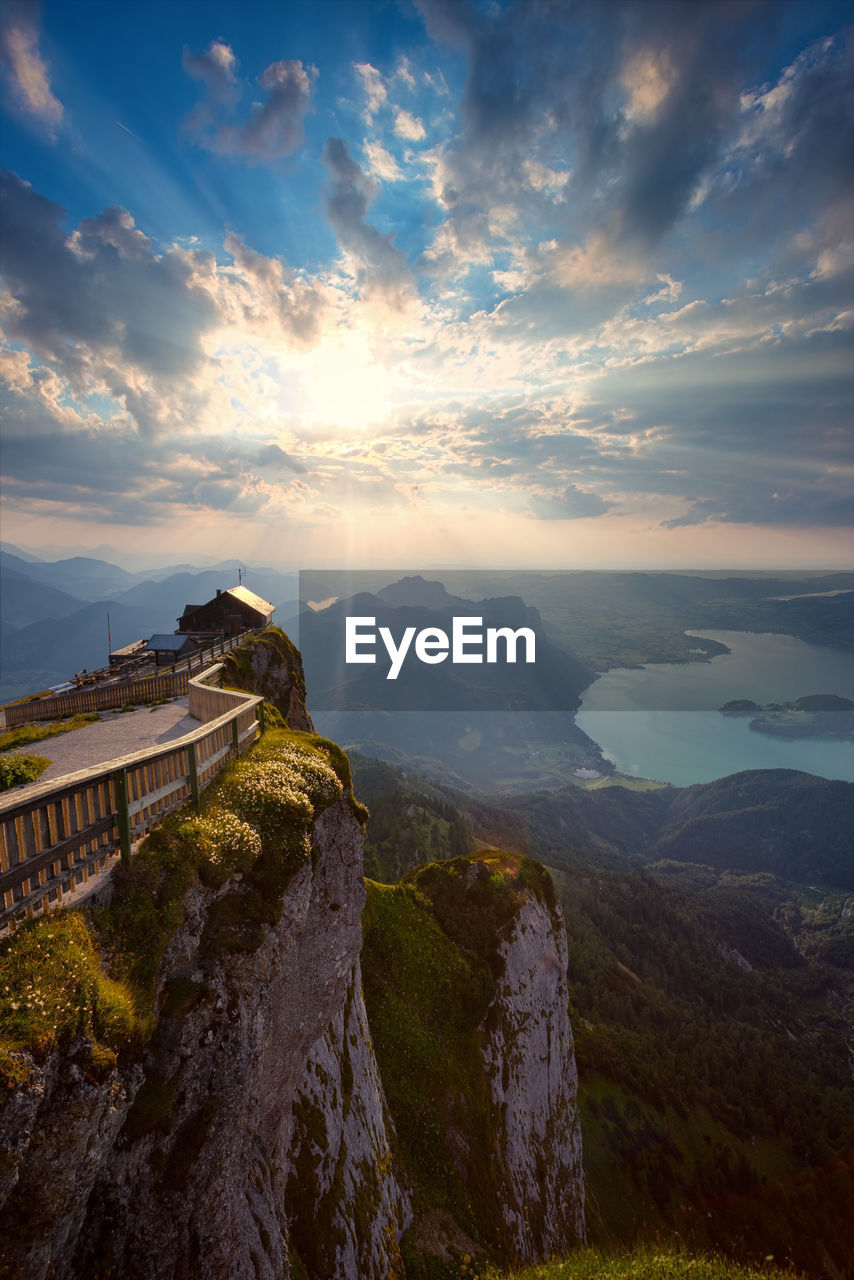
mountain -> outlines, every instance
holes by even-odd
[[[451,870],[462,842],[469,850],[491,846],[527,853],[549,865],[566,920],[570,1000],[578,1060],[589,1239],[596,1243],[666,1238],[675,1231],[682,1240],[758,1262],[773,1253],[815,1277],[849,1276],[854,1247],[854,1099],[848,1055],[854,1005],[854,915],[850,810],[854,787],[785,771],[747,773],[699,787],[635,793],[614,786],[597,792],[568,791],[494,805],[421,780],[383,763],[353,756],[355,787],[372,812],[367,827],[366,864],[380,880],[421,885],[423,860],[443,857]],[[698,847],[696,826],[709,814],[722,818],[714,868],[696,862],[711,846]],[[728,848],[751,869],[724,869]],[[378,970],[392,983],[393,962],[387,953]],[[840,887],[811,888],[820,873]],[[810,873],[806,883],[782,877],[798,869]],[[799,805],[815,829],[804,834]]]
[[[0,569],[0,611],[4,627],[18,629],[47,617],[62,618],[82,608],[85,601],[66,592],[35,582],[32,578],[3,565]]]
[[[670,790],[667,797],[667,817],[656,839],[655,852],[659,856],[747,872],[762,871],[796,881],[854,890],[854,785],[789,770],[764,770],[741,773],[698,786]]]
[[[112,564],[87,557],[75,557],[50,563],[44,562],[28,562],[2,551],[0,555],[0,566],[19,573],[35,582],[63,591],[85,601],[93,601],[109,598],[132,586],[136,580],[136,576]]]
[[[839,890],[770,873],[697,864],[696,827],[720,819],[719,850],[737,842],[741,821],[758,853],[749,866],[781,867],[821,848],[848,818],[852,787],[785,771],[753,772],[702,787],[635,793],[616,787],[495,802],[424,783],[381,762],[354,758],[309,731],[298,653],[275,632],[231,654],[231,673],[274,699],[264,739],[205,796],[202,814],[184,809],[158,827],[129,865],[116,867],[99,911],[53,913],[0,941],[0,1268],[27,1280],[95,1276],[253,1280],[456,1280],[554,1256],[547,1274],[563,1274],[560,1255],[582,1241],[643,1256],[653,1243],[661,1271],[631,1268],[635,1276],[721,1275],[722,1263],[668,1263],[672,1238],[764,1268],[771,1254],[815,1280],[851,1280],[854,1243],[854,1099],[849,1052],[854,1004],[854,881],[842,858],[827,859]],[[587,1250],[573,1276],[627,1275]],[[394,882],[363,885],[363,826],[371,870],[394,869]],[[792,794],[812,825],[798,825]]]
[[[9,700],[56,684],[84,667],[93,670],[105,664],[108,652],[106,615],[109,611],[113,649],[158,632],[172,633],[186,604],[203,602],[213,597],[217,589],[236,584],[237,572],[230,563],[215,569],[192,572],[155,571],[153,576],[127,573],[116,566],[86,557],[51,563],[28,563],[5,551],[0,556],[0,576],[3,636],[1,700]],[[246,580],[255,592],[290,613],[296,592],[296,575],[249,569]],[[78,597],[49,584],[53,582],[77,583]]]
[[[9,542],[3,541],[0,545],[0,555],[6,553],[28,563],[38,563],[44,558],[33,554]]]
[[[224,590],[237,584],[237,572],[229,568],[225,570],[217,568],[200,571],[174,573],[156,580],[147,579],[121,593],[118,598],[124,606],[156,608],[160,613],[170,610],[174,616],[173,631],[187,603],[202,604],[213,598],[218,588]],[[244,583],[253,591],[279,608],[290,611],[295,601],[297,581],[295,576],[266,571],[253,570],[245,574]]]
[[[407,576],[381,589],[375,593],[377,597],[392,606],[422,606],[426,608],[439,610],[449,608],[468,606],[470,602],[451,595],[446,591],[442,583],[434,580],[427,580],[421,575]]]
[[[648,662],[687,662],[697,659],[691,652],[697,641],[685,635],[686,630],[721,629],[764,631],[793,635],[816,644],[847,648],[851,645],[854,573],[751,573],[733,574],[648,571],[488,572],[450,571],[441,575],[447,589],[464,595],[474,588],[480,593],[517,594],[539,610],[548,634],[555,642],[571,649],[598,671]],[[726,651],[710,642],[704,646],[712,654]],[[847,594],[822,596],[825,591]]]
[[[305,610],[300,616],[300,646],[304,654],[312,707],[319,710],[469,711],[474,710],[576,710],[581,690],[593,679],[593,672],[571,652],[557,648],[544,634],[540,614],[518,597],[502,597],[471,601],[448,596],[441,584],[414,577],[388,587],[393,599],[405,598],[408,603],[389,603],[385,597],[365,592],[340,600],[319,611]],[[450,638],[454,616],[479,617],[484,638],[489,629],[526,629],[535,636],[535,661],[505,661],[503,648],[498,662],[488,662],[484,639],[480,639],[480,657],[454,661],[451,652],[442,662],[428,663],[410,652],[395,678],[388,679],[390,663],[379,634],[384,627],[399,643],[407,629],[414,635],[428,629]],[[373,617],[375,662],[356,665],[345,663],[345,619]]]
[[[584,1240],[585,1220],[574,1057],[565,974],[567,936],[548,874],[526,859],[488,854],[425,868],[398,889],[374,888],[366,913],[361,852],[365,811],[352,795],[348,762],[338,747],[313,735],[276,728],[207,795],[203,817],[185,812],[159,826],[131,862],[112,871],[109,900],[96,913],[58,912],[28,924],[0,945],[0,1270],[27,1280],[92,1276],[250,1280],[306,1276],[369,1280],[430,1280],[459,1273],[462,1265],[536,1259]],[[284,643],[268,647],[265,670],[288,708],[303,679],[294,650]],[[38,983],[36,1009],[22,997]]]
[[[76,672],[85,668],[92,670],[107,664],[109,650],[107,624],[109,612],[113,649],[159,632],[172,632],[176,627],[169,614],[145,608],[128,608],[111,599],[89,604],[62,619],[45,619],[7,633],[3,648],[1,697],[6,700],[41,690],[67,679]]]

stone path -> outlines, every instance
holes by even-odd
[[[38,779],[39,783],[55,779],[157,745],[165,744],[201,727],[201,722],[188,715],[188,699],[184,696],[164,705],[127,712],[101,711],[102,720],[73,731],[17,748],[7,754],[34,754],[49,758],[52,763]],[[25,797],[28,788],[20,787],[4,793],[5,797]]]

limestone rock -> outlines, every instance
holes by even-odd
[[[356,1276],[384,1280],[403,1276],[398,1240],[411,1221],[409,1195],[401,1184],[392,1153],[392,1128],[370,1036],[362,990],[361,969],[357,961],[343,1005],[328,1029],[312,1049],[294,1107],[294,1126],[287,1166],[286,1201],[291,1218],[292,1247],[312,1280],[353,1280]]]
[[[498,980],[495,998],[486,1019],[488,1032],[483,1054],[493,1099],[500,1114],[498,1144],[502,1169],[502,1197],[505,1220],[511,1228],[516,1254],[523,1261],[537,1261],[575,1246],[585,1235],[584,1199],[580,1126],[577,1108],[577,1073],[568,1010],[566,931],[559,905],[551,908],[537,896],[529,895],[520,907],[509,934],[498,950],[504,967]]]

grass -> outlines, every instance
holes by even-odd
[[[157,976],[167,944],[183,920],[183,897],[197,878],[212,886],[221,886],[237,871],[242,875],[239,892],[228,897],[228,912],[215,912],[202,942],[208,958],[262,940],[260,925],[276,921],[289,879],[310,858],[309,833],[315,816],[341,795],[343,788],[320,738],[288,730],[269,731],[242,759],[230,765],[203,794],[200,814],[188,806],[171,815],[147,837],[130,866],[115,869],[113,902],[96,917],[115,969],[133,988],[139,1005],[152,1020]],[[261,841],[253,840],[245,826],[250,826]]]
[[[36,781],[52,762],[45,757],[31,754],[26,754],[5,759],[0,759],[0,792],[4,792],[16,786]]]
[[[529,894],[552,906],[555,896],[548,874],[534,862],[501,852],[489,850],[417,868],[395,886],[366,882],[367,901],[363,916],[364,944],[362,954],[364,993],[376,1056],[396,1134],[403,1172],[412,1190],[416,1229],[402,1238],[401,1247],[409,1280],[447,1280],[466,1273],[437,1252],[418,1251],[417,1235],[437,1215],[450,1215],[465,1234],[496,1256],[512,1256],[512,1237],[503,1210],[500,1162],[493,1158],[499,1139],[499,1119],[482,1058],[486,1017],[500,1018],[498,1011],[491,1012],[503,929],[511,923]],[[458,1151],[472,1153],[461,1162],[454,1157],[446,1135],[454,1133]]]
[[[90,1068],[114,1065],[116,1051],[134,1042],[140,1026],[131,990],[105,973],[102,959],[88,924],[79,912],[61,911],[24,924],[2,944],[0,955],[0,1082],[10,1088],[29,1079],[29,1066],[22,1056],[25,1051],[39,1060],[62,1041],[85,1035],[92,1042]]]
[[[459,1275],[467,1280],[756,1280],[760,1276],[766,1280],[794,1280],[798,1273],[778,1267],[771,1255],[755,1267],[745,1266],[712,1254],[693,1254],[678,1246],[645,1246],[628,1253],[609,1255],[591,1250],[583,1250],[565,1259],[510,1271],[479,1267],[470,1260],[461,1262]]]
[[[159,970],[167,945],[183,921],[185,892],[197,881],[219,888],[239,870],[241,879],[209,916],[199,956],[202,963],[236,950],[253,950],[263,939],[263,926],[277,920],[287,885],[295,871],[311,862],[310,831],[316,816],[341,796],[350,768],[341,750],[315,735],[273,729],[241,759],[228,766],[203,795],[201,814],[189,806],[170,815],[143,843],[132,863],[113,870],[113,902],[90,919],[78,910],[61,910],[28,922],[0,942],[0,1087],[12,1088],[29,1078],[28,1053],[38,1061],[54,1048],[82,1035],[92,1044],[88,1071],[116,1064],[116,1053],[143,1043],[155,1028]],[[163,993],[172,1017],[184,1002],[173,990]]]
[[[31,724],[12,729],[0,734],[0,752],[8,751],[16,747],[40,741],[72,731],[98,721],[102,718],[99,714],[92,712],[78,714],[66,719],[54,721],[47,724]]]

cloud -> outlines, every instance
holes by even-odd
[[[849,181],[851,75],[849,46],[841,36],[795,67],[790,87],[771,113],[755,86],[777,15],[766,6],[702,0],[685,6],[613,0],[606,5],[589,0],[571,4],[520,2],[505,6],[481,6],[465,0],[416,0],[430,36],[461,51],[468,59],[468,77],[460,106],[461,132],[438,152],[434,189],[444,216],[433,248],[424,258],[445,276],[468,271],[474,249],[480,262],[496,247],[486,214],[498,205],[517,208],[520,226],[550,228],[550,238],[569,250],[596,241],[607,256],[647,257],[650,269],[668,269],[657,257],[662,243],[702,209],[709,191],[731,195],[749,217],[747,190],[760,187],[766,173],[794,198],[790,207],[782,190],[765,199],[775,221],[795,222],[797,208],[819,209],[819,199],[802,180],[802,170],[819,169],[826,187]],[[734,160],[734,150],[750,114],[764,117],[766,138],[777,113],[781,146],[743,145]],[[803,166],[790,153],[804,138]],[[730,238],[720,252],[739,252]],[[762,218],[756,219],[756,235],[762,235]],[[713,234],[708,252],[719,251]],[[559,175],[572,174],[571,187]]]
[[[194,54],[186,46],[182,56],[182,68],[193,78],[202,80],[211,96],[215,101],[228,104],[236,101],[240,93],[240,88],[236,76],[236,59],[231,47],[222,41],[214,40],[204,54]]]
[[[556,492],[542,491],[531,496],[530,503],[530,514],[540,519],[575,519],[602,515],[610,509],[613,504],[604,500],[595,493],[582,491],[574,485],[569,485]]]
[[[369,63],[356,63],[354,68],[361,82],[366,99],[365,112],[365,119],[368,124],[372,124],[375,117],[378,113],[387,103],[388,97],[387,90],[380,72]]]
[[[49,67],[42,57],[38,48],[39,35],[36,23],[37,9],[33,4],[15,3],[11,0],[6,4],[4,18],[0,27],[0,56],[10,97],[17,111],[37,121],[51,139],[56,140],[56,131],[63,118],[63,107],[52,91],[49,75]]]
[[[363,150],[372,174],[384,181],[396,182],[403,180],[404,175],[393,156],[379,143],[374,141],[364,141]]]
[[[75,236],[66,236],[61,226],[65,212],[12,173],[0,173],[0,192],[4,213],[4,232],[0,246],[0,274],[15,301],[5,320],[8,335],[26,344],[78,385],[99,383],[108,394],[132,398],[148,419],[156,380],[191,376],[203,359],[200,337],[215,322],[216,310],[208,295],[196,287],[193,262],[177,250],[156,254],[147,238],[135,229],[132,217],[122,209],[111,207],[97,218],[84,220]]]
[[[269,474],[301,471],[300,463],[275,444],[261,446],[219,437],[174,440],[167,451],[156,438],[137,432],[126,416],[105,429],[95,416],[70,415],[59,398],[38,395],[33,382],[33,394],[0,388],[0,401],[6,425],[4,444],[4,493],[9,504],[48,512],[53,506],[87,521],[95,509],[100,520],[133,525],[171,523],[178,516],[183,522],[191,512],[214,511],[281,516],[312,500],[312,489],[301,479],[268,479]]]
[[[302,347],[310,346],[318,337],[326,306],[321,294],[278,258],[267,257],[249,248],[238,235],[230,233],[225,238],[224,247],[234,258],[236,270],[235,277],[241,287],[229,292],[222,304],[231,312],[230,323],[248,328],[250,332],[262,333],[274,326],[273,340],[280,341],[282,336]]]
[[[205,54],[194,54],[185,48],[181,64],[189,75],[203,82],[208,95],[194,109],[187,120],[187,130],[197,144],[218,154],[240,157],[250,162],[269,163],[294,153],[305,139],[304,118],[312,108],[311,95],[317,72],[313,66],[305,67],[300,60],[287,60],[271,63],[257,80],[267,95],[266,101],[253,103],[248,118],[240,121],[233,119],[242,90],[235,74],[236,61],[230,46],[215,40]]]
[[[374,195],[373,185],[350,154],[346,140],[332,137],[328,139],[323,149],[323,158],[331,176],[326,195],[327,216],[341,246],[355,260],[357,284],[369,295],[378,295],[392,308],[400,308],[414,293],[414,281],[403,254],[394,244],[394,234],[381,232],[366,221],[367,212]]]
[[[304,473],[306,469],[302,463],[275,444],[269,444],[262,447],[257,456],[257,464],[261,467],[272,470],[277,469],[287,469],[297,473]]]
[[[395,114],[394,131],[397,136],[410,141],[421,141],[425,139],[427,133],[421,120],[414,116],[408,111],[399,108]]]

